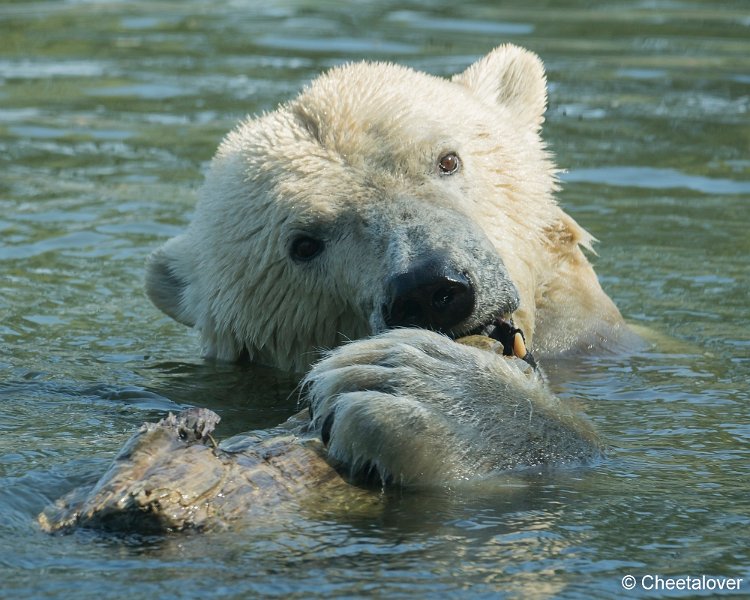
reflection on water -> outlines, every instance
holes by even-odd
[[[747,69],[750,27],[746,3],[691,0],[597,5],[570,0],[533,6],[520,2],[303,2],[82,2],[13,2],[0,5],[0,432],[1,573],[4,593],[21,598],[58,597],[74,590],[77,597],[229,597],[334,595],[568,597],[622,598],[621,578],[627,573],[740,576],[748,585],[750,328],[748,301],[750,85]],[[243,115],[267,110],[290,96],[324,68],[352,59],[395,60],[440,75],[452,74],[502,41],[513,41],[541,53],[551,82],[546,135],[565,172],[561,202],[601,241],[595,261],[605,287],[632,323],[645,328],[652,347],[638,354],[547,365],[558,394],[579,399],[612,446],[608,460],[592,468],[528,477],[521,486],[500,481],[479,487],[426,494],[387,493],[377,514],[343,514],[332,506],[222,534],[117,539],[88,532],[53,538],[38,533],[32,518],[52,498],[97,476],[138,424],[188,405],[205,405],[222,414],[221,437],[279,423],[296,409],[296,377],[263,368],[202,363],[194,336],[153,309],[142,292],[143,260],[151,249],[178,232],[189,219],[202,172],[223,134]]]
[[[583,169],[578,169],[562,177],[564,182],[579,182],[596,183],[611,186],[633,187],[644,188],[652,190],[669,189],[687,189],[711,195],[732,195],[737,194],[750,195],[750,182],[719,178],[712,178],[686,174],[674,169],[664,169],[649,167],[634,167],[623,166]]]

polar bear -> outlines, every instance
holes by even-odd
[[[95,487],[73,491],[40,516],[40,525],[49,532],[77,526],[171,531],[218,526],[250,514],[278,515],[280,503],[293,507],[368,504],[374,497],[349,482],[366,479],[406,486],[454,485],[525,467],[595,460],[603,447],[594,429],[569,402],[556,398],[526,355],[519,331],[538,359],[625,343],[630,336],[616,307],[602,289],[583,251],[591,247],[592,237],[555,203],[556,170],[539,134],[546,103],[545,73],[537,55],[506,44],[448,80],[391,64],[361,63],[338,66],[312,82],[297,98],[264,115],[243,121],[221,144],[210,168],[188,231],[169,241],[148,259],[146,285],[149,298],[169,316],[200,331],[206,355],[222,360],[246,359],[305,373],[301,388],[310,408],[274,430],[249,433],[216,446],[211,431],[220,418],[206,409],[192,409],[139,429]],[[475,336],[503,346],[490,351],[465,344]],[[515,357],[505,357],[510,331]]]
[[[508,322],[520,330],[538,358],[618,344],[628,334],[619,311],[602,289],[583,249],[591,249],[592,237],[556,204],[557,171],[540,135],[546,104],[546,78],[538,56],[513,45],[502,45],[449,80],[393,64],[361,62],[336,67],[314,80],[299,96],[267,114],[246,119],[223,140],[211,164],[188,230],[168,242],[148,259],[146,286],[151,301],[169,316],[200,331],[206,356],[222,360],[248,359],[287,370],[306,372],[324,351],[336,350],[307,375],[313,426],[329,447],[331,458],[348,466],[377,467],[381,477],[398,477],[405,467],[399,459],[409,429],[425,406],[440,404],[449,415],[452,400],[487,406],[515,388],[500,356],[477,358],[476,350],[450,341],[470,334],[492,335]],[[536,460],[519,447],[498,445],[511,454],[497,463],[509,466]],[[560,453],[549,448],[536,454],[560,458]],[[504,430],[495,439],[513,436]]]

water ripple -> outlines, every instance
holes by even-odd
[[[614,186],[629,187],[637,187],[653,189],[687,189],[713,195],[723,195],[750,194],[750,181],[739,181],[728,179],[690,175],[674,169],[647,167],[625,166],[610,166],[605,167],[582,169],[576,169],[560,176],[563,181],[572,183],[583,182]]]

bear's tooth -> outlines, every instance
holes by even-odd
[[[520,332],[516,332],[514,336],[513,343],[513,352],[516,357],[523,359],[526,357],[527,351],[523,337]]]

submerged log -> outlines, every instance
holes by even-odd
[[[77,489],[57,501],[38,517],[39,525],[46,532],[66,532],[78,527],[131,532],[150,533],[222,527],[237,519],[268,515],[271,511],[321,498],[346,506],[352,503],[374,504],[378,500],[373,492],[350,485],[325,461],[325,450],[320,439],[303,434],[305,419],[299,415],[278,428],[243,436],[218,447],[211,436],[220,416],[205,408],[190,408],[177,415],[171,414],[157,423],[146,423],[128,441],[115,458],[109,469],[93,487]]]

